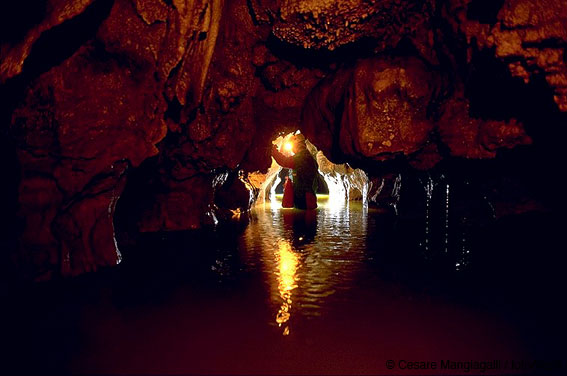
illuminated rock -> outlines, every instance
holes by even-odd
[[[521,78],[525,83],[530,82],[534,76],[542,75],[553,90],[554,100],[561,111],[567,111],[567,59],[565,53],[565,46],[567,42],[567,2],[560,0],[504,0],[501,9],[493,6],[494,18],[491,22],[482,21],[469,17],[470,9],[475,3],[471,0],[452,0],[446,4],[446,19],[453,26],[454,32],[465,36],[469,58],[473,47],[484,49],[490,48],[494,50],[494,56],[504,62],[513,76]]]
[[[494,159],[499,149],[509,149],[532,142],[521,120],[514,112],[498,118],[472,111],[470,68],[479,50],[495,63],[504,62],[512,75],[529,82],[541,77],[552,90],[558,109],[567,111],[566,29],[567,5],[563,0],[507,0],[500,2],[454,0],[443,2],[408,0],[363,1],[291,0],[100,0],[96,1],[44,0],[28,11],[29,1],[1,4],[0,82],[8,103],[0,112],[4,124],[10,124],[10,140],[15,146],[20,169],[18,214],[24,223],[15,258],[23,273],[32,278],[47,278],[55,274],[73,275],[118,262],[120,258],[114,239],[114,210],[118,199],[131,195],[122,209],[137,214],[132,219],[142,231],[181,230],[215,223],[214,192],[225,174],[242,170],[261,181],[270,167],[270,144],[279,134],[299,129],[333,162],[374,167],[393,160],[423,171],[435,167],[443,158]],[[225,206],[244,209],[249,192],[238,187],[239,201]],[[397,174],[389,173],[387,191],[395,191]],[[360,192],[370,185],[359,175]],[[139,171],[133,186],[131,176]]]
[[[498,149],[503,148],[512,148],[521,145],[531,144],[532,140],[527,134],[522,124],[513,119],[509,121],[486,120],[470,117],[469,112],[469,102],[463,98],[454,98],[444,104],[443,114],[438,123],[438,129],[441,140],[449,149],[452,156],[476,159],[489,158],[494,158]]]
[[[281,0],[278,15],[274,22],[273,32],[276,37],[306,49],[323,49],[333,50],[339,47],[358,41],[363,38],[377,38],[376,49],[381,51],[390,46],[395,46],[404,35],[409,35],[426,22],[432,13],[432,2],[408,0],[400,1],[389,0],[369,2],[361,0],[335,1],[328,0]]]
[[[337,153],[333,148],[339,147],[341,154],[355,160],[365,158],[378,161],[389,159],[398,155],[409,155],[417,151],[425,144],[434,125],[427,115],[426,110],[431,99],[435,78],[418,59],[390,59],[374,58],[360,61],[354,68],[340,71],[326,79],[313,91],[307,101],[304,110],[303,126],[307,137],[333,159]]]

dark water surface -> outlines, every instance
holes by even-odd
[[[349,207],[322,204],[318,211],[306,212],[259,206],[248,216],[235,217],[233,223],[208,231],[142,235],[135,243],[123,246],[124,262],[116,268],[66,281],[57,281],[4,292],[3,329],[9,365],[21,370],[106,374],[182,373],[249,374],[282,373],[352,374],[425,373],[430,371],[399,371],[398,360],[426,361],[565,360],[564,253],[562,222],[548,214],[529,214],[452,232],[451,247],[443,248],[445,240],[424,237],[424,219],[406,219],[351,203]],[[430,373],[467,373],[462,370],[436,370]],[[385,367],[387,359],[397,362],[394,371]]]

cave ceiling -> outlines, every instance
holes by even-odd
[[[416,169],[429,170],[444,158],[493,159],[499,151],[533,143],[519,110],[496,114],[478,105],[479,77],[497,74],[516,89],[540,83],[555,111],[567,113],[567,3],[563,0],[343,0],[59,0],[25,1],[0,5],[3,23],[0,44],[0,82],[5,100],[2,111],[3,125],[15,146],[19,168],[18,215],[26,218],[18,253],[23,265],[32,265],[32,275],[75,274],[116,263],[120,257],[114,237],[114,210],[128,180],[140,166],[152,171],[152,193],[140,194],[138,226],[145,231],[193,229],[210,220],[214,189],[232,170],[264,171],[270,166],[269,143],[280,133],[299,129],[333,161],[368,165],[401,158]]]

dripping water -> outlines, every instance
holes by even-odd
[[[486,202],[489,207],[491,211],[491,213],[492,219],[496,219],[496,210],[493,205],[491,201],[490,201],[486,195],[484,195],[483,198],[485,202]]]
[[[470,252],[469,237],[467,231],[467,225],[468,219],[466,215],[461,218],[460,223],[462,229],[460,243],[460,250],[459,248],[460,253],[455,264],[455,270],[460,271],[466,268],[469,264]]]
[[[400,199],[400,194],[402,182],[402,175],[398,174],[395,179],[394,186],[392,192],[392,205],[394,209],[396,215],[398,215],[398,206]]]
[[[430,174],[428,174],[426,183],[425,184],[426,201],[425,220],[425,233],[424,246],[426,254],[430,253],[429,252],[430,244],[430,235],[431,207],[431,203],[433,194],[434,186],[434,182]]]
[[[445,232],[444,237],[445,249],[445,253],[448,253],[449,243],[449,203],[450,187],[449,183],[446,183],[445,206]]]

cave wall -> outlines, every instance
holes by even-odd
[[[526,129],[525,117],[511,105],[505,114],[488,111],[479,96],[478,77],[498,72],[515,85],[531,88],[534,82],[544,82],[543,92],[559,113],[567,112],[567,3],[562,0],[427,0],[346,1],[284,0],[45,0],[31,12],[24,4],[1,4],[3,23],[0,44],[0,83],[5,101],[2,107],[3,142],[13,146],[17,172],[11,180],[17,196],[18,239],[9,255],[20,274],[35,279],[77,274],[118,263],[121,257],[116,243],[114,214],[118,203],[131,227],[139,231],[185,230],[216,222],[221,200],[215,200],[215,191],[225,192],[236,171],[266,171],[270,164],[270,142],[280,133],[299,129],[334,162],[373,167],[395,160],[426,171],[447,158],[492,159],[502,150],[533,143],[532,132]]]

